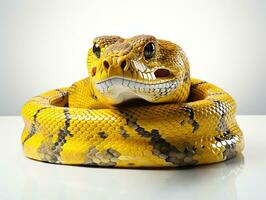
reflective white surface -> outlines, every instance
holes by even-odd
[[[238,121],[245,135],[246,143],[245,149],[243,155],[231,160],[222,163],[185,169],[175,169],[163,170],[145,169],[147,170],[97,168],[55,165],[35,161],[28,159],[23,156],[20,140],[21,132],[23,128],[23,120],[19,117],[0,117],[0,153],[1,157],[0,168],[0,200],[13,199],[43,199],[47,200],[60,199],[68,200],[69,199],[138,199],[152,200],[160,199],[222,199],[226,200],[237,199],[266,199],[265,187],[266,173],[266,137],[265,133],[266,129],[266,116],[239,116]]]

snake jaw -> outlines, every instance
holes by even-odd
[[[154,102],[163,97],[171,95],[173,91],[175,91],[179,84],[180,83],[178,79],[175,79],[159,83],[153,84],[145,83],[122,77],[118,76],[115,76],[96,83],[96,89],[103,95],[111,99],[114,104],[118,104],[132,99],[140,98],[150,102]]]
[[[114,58],[112,58],[113,63],[116,65],[110,65],[106,71],[106,75],[102,75],[97,81],[95,78],[95,86],[96,90],[100,93],[102,97],[106,97],[113,104],[119,104],[129,100],[136,99],[143,99],[151,103],[162,102],[161,99],[167,97],[171,96],[179,87],[181,78],[179,76],[179,70],[171,70],[164,66],[160,66],[159,63],[153,63],[154,66],[146,65],[145,61],[134,59],[130,59],[127,65],[127,67],[122,70],[116,64],[120,60],[113,62]],[[104,59],[107,60],[111,63],[108,57]],[[107,66],[101,66],[103,68]]]

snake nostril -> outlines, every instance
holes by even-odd
[[[108,69],[110,65],[109,65],[108,61],[105,60],[103,63],[104,67],[107,69]]]
[[[125,60],[123,61],[122,61],[120,65],[123,70],[126,66],[127,64],[127,61]]]
[[[92,76],[95,76],[96,72],[96,67],[93,67],[92,70]]]

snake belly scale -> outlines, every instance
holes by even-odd
[[[244,140],[243,135],[236,121],[236,103],[228,93],[211,83],[190,77],[189,65],[186,55],[179,46],[169,41],[157,39],[153,36],[147,35],[141,35],[126,39],[116,36],[103,36],[93,39],[93,47],[88,50],[88,66],[89,76],[75,83],[70,87],[53,90],[34,97],[25,104],[22,110],[22,114],[25,124],[21,139],[25,155],[30,158],[51,163],[111,167],[177,167],[181,166],[205,164],[223,161],[234,157],[242,151],[244,146]]]

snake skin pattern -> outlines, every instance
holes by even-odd
[[[228,93],[210,83],[196,79],[190,77],[188,60],[182,49],[177,45],[169,41],[157,39],[149,35],[141,35],[126,39],[116,36],[104,36],[95,38],[93,42],[94,46],[88,51],[88,65],[89,77],[74,83],[71,87],[56,89],[34,97],[25,104],[22,110],[25,126],[21,139],[25,155],[33,159],[52,163],[97,166],[120,167],[174,167],[212,163],[226,160],[234,157],[243,150],[244,145],[242,133],[236,121],[236,103]]]

